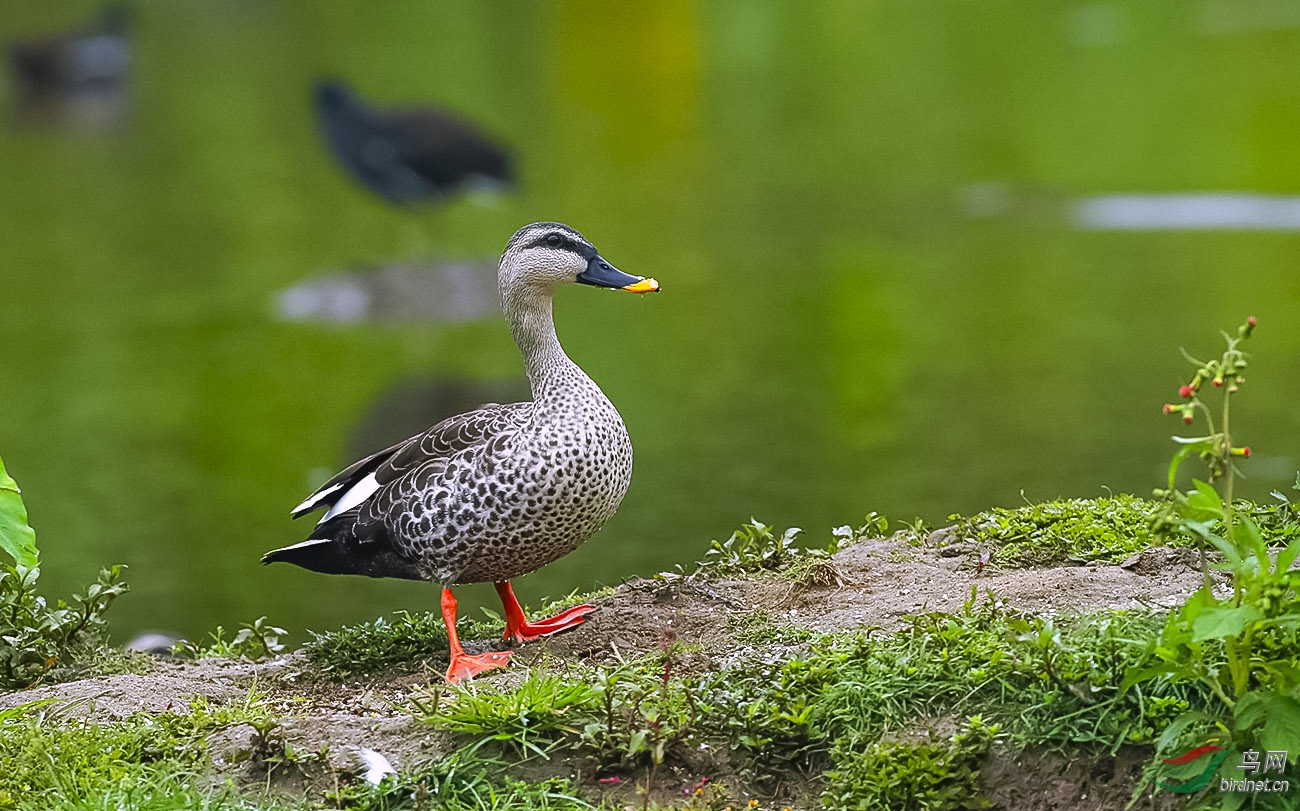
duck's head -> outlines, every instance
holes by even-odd
[[[571,283],[579,283],[637,293],[657,292],[660,285],[653,279],[624,273],[602,258],[594,246],[575,230],[563,224],[551,222],[539,222],[522,227],[510,240],[502,256],[497,281],[504,302],[518,292],[531,291],[550,293],[558,286]]]
[[[328,118],[342,114],[354,113],[362,109],[360,103],[345,83],[332,78],[324,78],[315,80],[313,87],[314,104],[318,113]]]

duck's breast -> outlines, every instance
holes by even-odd
[[[632,447],[625,428],[615,409],[605,401],[578,410],[572,418],[541,420],[520,431],[513,448],[499,459],[493,476],[480,478],[464,501],[483,515],[482,531],[471,546],[456,577],[458,582],[482,582],[511,579],[535,570],[571,552],[593,535],[616,511],[631,481]]]

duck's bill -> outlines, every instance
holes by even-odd
[[[659,283],[653,278],[645,278],[637,277],[636,281],[629,285],[624,286],[619,289],[629,292],[637,293],[658,292],[660,291]]]
[[[622,272],[600,257],[596,256],[589,261],[586,269],[577,276],[577,281],[584,284],[636,293],[659,292],[659,284],[655,279],[636,276]]]

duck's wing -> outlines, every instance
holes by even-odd
[[[481,444],[521,424],[532,410],[533,403],[487,404],[473,411],[447,418],[426,431],[358,461],[328,481],[296,507],[291,514],[296,518],[324,507],[328,508],[320,523],[360,506],[379,490],[421,467],[439,466],[439,462]]]

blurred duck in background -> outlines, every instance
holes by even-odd
[[[19,94],[29,98],[104,92],[118,89],[128,80],[131,62],[131,45],[129,37],[131,18],[130,10],[123,4],[105,6],[87,26],[58,34],[13,43],[10,47],[10,65],[14,86]]]
[[[130,33],[132,18],[130,9],[121,3],[105,6],[87,25],[64,32],[11,43],[9,47],[9,69],[13,91],[13,119],[18,125],[51,124],[85,130],[106,129],[122,123],[128,106],[128,91],[132,60]]]
[[[356,180],[392,203],[400,205],[424,201],[437,202],[458,191],[495,190],[513,183],[510,153],[473,124],[445,110],[434,108],[371,109],[341,81],[321,80],[315,83],[314,102],[318,121],[331,152]]]

